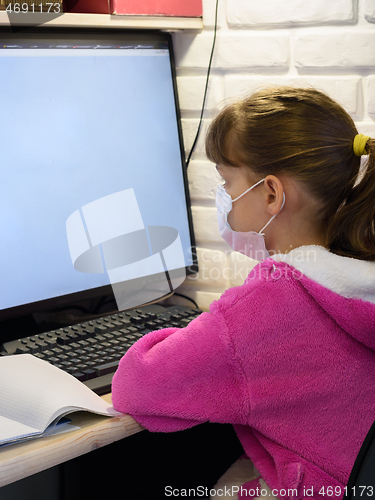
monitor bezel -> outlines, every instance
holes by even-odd
[[[96,28],[67,28],[38,27],[24,27],[14,30],[7,28],[0,29],[1,42],[33,40],[54,42],[72,40],[78,41],[80,39],[87,42],[91,38],[100,37],[108,43],[128,38],[135,40],[138,35],[143,41],[162,41],[168,43],[174,95],[176,117],[178,130],[183,180],[184,184],[188,223],[190,232],[192,264],[185,267],[186,276],[198,273],[198,264],[189,190],[181,121],[181,113],[179,104],[173,44],[171,33],[152,30],[139,30]],[[113,295],[111,284],[104,286],[64,295],[0,310],[0,321],[26,316],[34,313],[72,307],[85,301]],[[170,294],[160,298],[161,301]]]

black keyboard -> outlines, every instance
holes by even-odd
[[[112,378],[121,358],[130,347],[140,338],[151,331],[169,327],[184,327],[193,319],[199,315],[202,311],[183,306],[171,306],[166,308],[159,305],[151,305],[128,311],[105,316],[78,324],[8,342],[3,345],[2,355],[28,353],[49,362],[74,376],[95,392],[100,395],[110,392]]]

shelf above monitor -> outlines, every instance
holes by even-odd
[[[151,16],[117,15],[65,13],[49,21],[49,14],[37,14],[40,18],[42,22],[44,15],[46,20],[43,24],[37,23],[41,26],[52,27],[74,27],[123,29],[125,28],[134,29],[179,30],[191,29],[198,30],[203,29],[203,23],[202,18]],[[8,14],[4,11],[0,11],[0,27],[5,26],[10,26]],[[25,21],[21,20],[11,24],[24,25],[29,25],[30,14],[25,14]]]

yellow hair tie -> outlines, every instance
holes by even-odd
[[[362,134],[357,134],[354,139],[353,144],[353,148],[355,155],[360,157],[360,156],[368,154],[366,150],[366,145],[367,141],[372,137],[368,136],[365,136]]]

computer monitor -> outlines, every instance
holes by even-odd
[[[51,30],[46,27],[17,33],[0,33],[0,80],[3,86],[0,96],[1,121],[0,150],[1,181],[0,186],[0,321],[114,292],[118,305],[122,293],[121,308],[136,307],[163,297],[178,286],[187,274],[197,272],[197,265],[180,121],[171,36],[167,33],[106,30]]]

